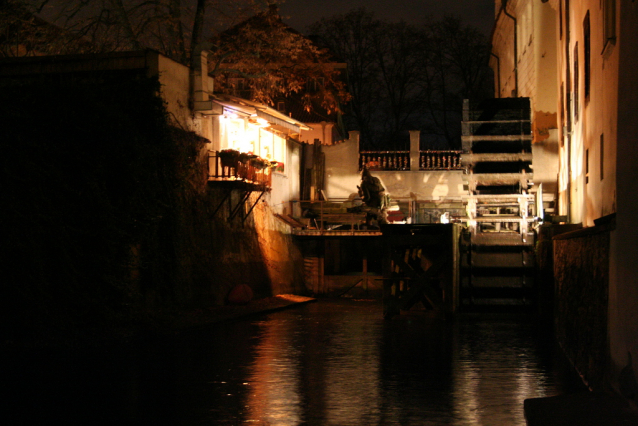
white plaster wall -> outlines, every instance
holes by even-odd
[[[371,171],[372,174],[380,179],[388,194],[394,199],[439,200],[446,198],[452,198],[459,199],[468,192],[463,190],[463,171]],[[329,199],[345,199],[357,194],[357,187],[361,181],[361,174],[358,168],[359,154],[359,144],[358,139],[352,138],[348,141],[335,145],[322,147],[326,160],[326,194]]]
[[[371,173],[379,178],[383,183],[387,193],[394,199],[438,200],[447,199],[460,199],[463,195],[467,195],[467,191],[463,189],[463,171],[403,171],[399,172],[381,171]]]
[[[358,133],[350,134],[350,140],[334,145],[326,146],[322,146],[323,153],[325,154],[325,187],[326,194],[329,199],[343,199],[357,194],[357,187],[360,183],[360,173],[358,169],[359,147]]]
[[[502,0],[495,0],[496,19],[495,26],[492,38],[492,52],[494,56],[490,56],[490,65],[494,72],[495,77],[497,80],[495,86],[495,97],[512,97],[512,90],[516,90],[516,80],[515,76],[516,60],[514,57],[514,24],[513,20],[500,11]],[[508,1],[507,10],[511,15],[516,16],[516,6],[517,0],[513,1]]]
[[[572,142],[572,222],[582,221],[585,226],[593,226],[594,220],[602,216],[616,211],[616,179],[615,172],[616,118],[618,114],[618,72],[619,50],[618,46],[611,46],[603,52],[602,13],[599,2],[595,0],[572,2],[573,6],[570,16],[572,33],[570,51],[571,53],[578,42],[579,73],[578,104],[573,107],[578,109],[578,118],[574,123]],[[589,99],[585,97],[584,54],[584,42],[583,21],[588,11],[590,15],[591,70]],[[600,149],[601,134],[604,138],[604,154]],[[603,161],[603,175],[601,180],[601,154]]]
[[[557,64],[557,37],[556,22],[558,14],[549,3],[535,2],[533,8],[533,55],[530,59],[535,69],[533,75],[534,79],[530,93],[521,95],[532,97],[532,111],[534,142],[532,146],[534,174],[534,182],[537,186],[543,183],[543,191],[546,196],[556,194],[558,177],[559,122],[558,107]]]
[[[494,53],[500,58],[501,90],[494,88],[499,97],[511,97],[513,89],[519,97],[529,97],[531,101],[534,141],[532,148],[533,159],[535,191],[539,184],[543,184],[545,195],[550,196],[557,191],[559,133],[558,135],[557,106],[556,34],[557,13],[549,3],[535,2],[531,0],[515,0],[507,2],[507,12],[516,18],[516,28],[518,32],[517,49],[517,58],[514,62],[514,21],[502,12],[496,24],[492,40]],[[493,68],[499,65],[493,56],[490,63]],[[497,13],[501,0],[496,0],[495,4]],[[516,87],[516,73],[518,73],[518,87]]]
[[[159,79],[161,86],[161,94],[166,103],[167,110],[171,118],[184,128],[195,131],[200,135],[202,130],[198,128],[193,129],[193,122],[188,104],[190,85],[189,81],[190,77],[190,69],[183,65],[161,55],[158,55],[158,63]]]

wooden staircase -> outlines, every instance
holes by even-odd
[[[533,186],[531,117],[529,98],[501,98],[488,100],[473,107],[468,100],[464,101],[462,132],[463,153],[460,160],[467,172],[466,181],[468,194],[465,199],[468,218],[468,227],[461,239],[461,270],[460,309],[465,312],[515,310],[533,306],[535,300],[534,279],[534,233],[531,226],[535,220],[533,216],[534,195],[529,195],[529,189]]]

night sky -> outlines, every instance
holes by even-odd
[[[427,15],[437,20],[447,14],[455,15],[461,18],[463,22],[476,27],[489,36],[492,30],[494,15],[494,0],[457,0],[453,1],[435,0],[286,0],[280,7],[280,13],[288,24],[299,31],[305,32],[307,26],[317,21],[323,17],[328,17],[338,14],[343,14],[353,9],[364,7],[375,14],[377,18],[388,21],[396,21],[403,20],[412,24],[420,24]]]

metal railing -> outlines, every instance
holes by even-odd
[[[244,162],[237,160],[232,161],[224,160],[213,151],[209,151],[208,174],[209,181],[238,181],[265,186],[270,189],[272,185],[272,168],[268,167],[262,168],[256,167],[249,161]]]
[[[410,151],[361,151],[359,157],[359,171],[366,167],[370,170],[404,171],[410,170]]]
[[[359,157],[359,171],[366,167],[372,171],[407,171],[411,170],[410,163],[410,151],[361,151]],[[461,157],[462,150],[425,150],[419,152],[419,165],[418,170],[422,171],[433,170],[462,170]]]
[[[419,156],[419,170],[462,170],[463,168],[461,162],[461,155],[462,151],[453,150],[443,151],[426,150],[424,151],[420,151]]]

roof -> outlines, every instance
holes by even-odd
[[[282,129],[293,131],[295,133],[300,133],[301,130],[312,130],[309,126],[300,121],[294,119],[270,107],[265,104],[236,97],[229,95],[215,95],[212,100],[225,108],[248,117],[262,118],[268,121],[274,129],[282,131]]]

